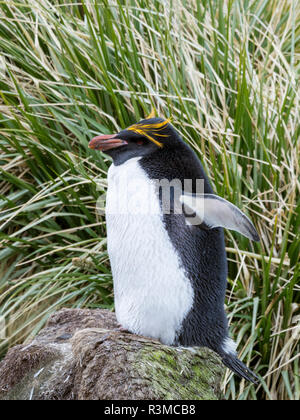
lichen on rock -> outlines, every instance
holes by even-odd
[[[198,400],[215,400],[221,398],[221,393],[218,387],[222,377],[223,369],[215,353],[207,348],[198,349],[192,348],[170,347],[160,345],[158,349],[151,349],[147,346],[141,350],[138,358],[139,361],[137,369],[143,377],[152,377],[152,387],[157,398],[169,400],[169,399]]]

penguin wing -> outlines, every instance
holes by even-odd
[[[241,210],[231,203],[224,199],[214,194],[195,194],[184,192],[179,199],[182,204],[187,222],[193,225],[197,225],[204,223],[205,227],[211,229],[211,228],[222,227],[230,230],[234,230],[242,234],[248,238],[255,241],[259,241],[259,236],[254,226],[250,220]]]

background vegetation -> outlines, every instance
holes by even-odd
[[[142,118],[155,106],[161,116],[172,116],[174,125],[198,154],[211,178],[217,193],[241,207],[253,220],[261,236],[261,243],[252,243],[239,235],[227,232],[229,275],[227,303],[232,335],[237,340],[240,357],[262,377],[262,384],[256,387],[237,379],[228,371],[224,379],[224,389],[228,399],[300,399],[299,364],[300,305],[299,290],[299,206],[299,104],[300,8],[297,0],[134,0],[6,0],[0,2],[0,266],[0,342],[2,356],[9,346],[28,340],[43,326],[51,313],[61,307],[113,307],[112,281],[106,247],[105,219],[95,213],[96,199],[105,187],[106,172],[110,162],[106,156],[88,149],[88,141],[96,134],[115,132]]]

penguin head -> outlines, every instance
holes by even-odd
[[[158,153],[162,150],[173,148],[179,145],[182,141],[179,135],[170,123],[170,119],[154,118],[150,118],[139,121],[138,123],[134,124],[114,135],[101,135],[93,138],[89,144],[89,148],[103,151],[105,153],[111,156],[115,163],[119,165],[120,164],[131,158],[147,156],[154,153]]]

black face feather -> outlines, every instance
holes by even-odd
[[[169,122],[169,120],[165,120],[161,118],[152,118],[143,120],[119,132],[116,136],[120,139],[126,141],[128,144],[124,147],[109,150],[105,152],[112,157],[115,165],[121,165],[129,159],[136,157],[140,157],[149,156],[164,149],[174,149],[183,142],[179,135]]]

